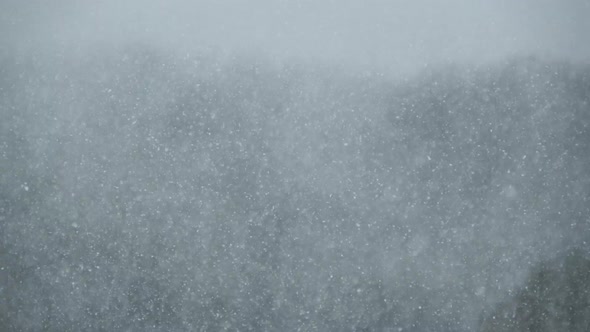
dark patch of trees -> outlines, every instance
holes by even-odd
[[[588,331],[590,327],[590,260],[587,254],[578,250],[573,250],[559,258],[541,262],[533,269],[523,286],[517,291],[515,295],[495,307],[482,322],[481,331]]]

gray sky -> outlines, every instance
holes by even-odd
[[[75,1],[3,0],[0,6],[0,28],[2,32],[2,45],[9,47],[48,47],[66,52],[87,49],[93,45],[115,45],[128,42],[144,42],[182,51],[208,49],[227,52],[240,51],[253,51],[269,55],[276,59],[300,58],[313,59],[345,65],[375,66],[404,71],[439,62],[481,62],[516,54],[567,57],[583,60],[590,59],[590,0],[481,0],[414,0],[298,0],[225,0],[177,1],[131,0]]]

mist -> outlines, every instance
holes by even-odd
[[[586,1],[267,1],[7,1],[0,3],[0,330],[29,331],[295,331],[585,331],[590,325],[590,143],[590,3]]]
[[[395,74],[408,74],[429,65],[458,62],[480,63],[509,56],[533,54],[546,57],[572,58],[578,60],[587,60],[590,50],[587,41],[587,33],[590,29],[590,6],[587,1],[480,1],[456,0],[443,2],[437,1],[294,1],[230,1],[101,1],[96,2],[62,1],[53,2],[37,1],[4,1],[2,7],[2,37],[8,45],[35,49],[47,47],[53,51],[68,53],[87,50],[99,45],[106,47],[134,42],[142,42],[172,51],[189,52],[212,50],[220,53],[253,52],[281,61],[297,58],[371,69],[391,71]]]

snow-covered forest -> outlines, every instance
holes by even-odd
[[[15,33],[0,36],[0,331],[588,331],[590,327],[590,65],[582,56],[545,56],[519,50],[481,61],[442,61],[406,68],[411,61],[392,57],[403,69],[381,70],[388,57],[376,58],[377,67],[351,66],[356,52],[346,61],[332,63],[308,46],[309,58],[297,54],[277,59],[266,43],[261,51],[168,48],[159,43],[126,41],[113,44],[92,41],[65,49],[40,43],[62,42],[81,29],[65,33],[48,23],[40,28],[24,19],[8,24],[23,5],[7,0],[14,7],[0,15],[0,29]],[[52,31],[45,36],[33,29]]]

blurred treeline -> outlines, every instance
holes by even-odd
[[[521,57],[483,67],[453,66],[432,69],[410,79],[391,78],[374,73],[348,73],[341,68],[307,64],[277,64],[255,57],[172,56],[144,46],[83,56],[3,54],[0,60],[0,330],[63,331],[91,330],[264,331],[468,331],[477,328],[481,316],[521,285],[534,265],[575,248],[588,254],[590,230],[590,67]]]

